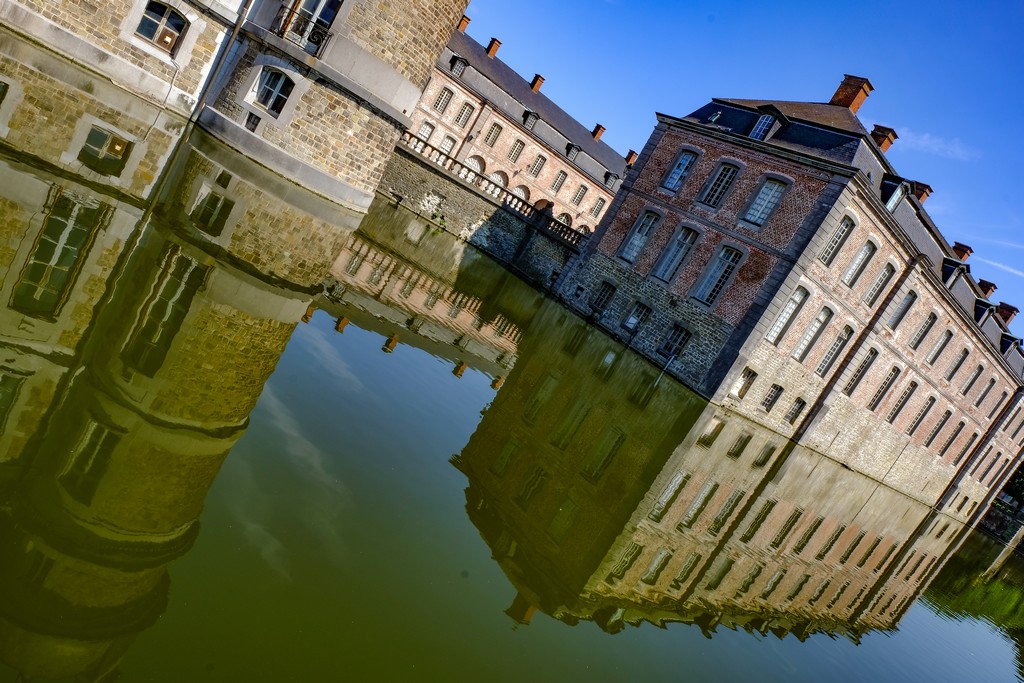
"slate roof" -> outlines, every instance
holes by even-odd
[[[762,106],[769,105],[775,106],[786,116],[791,119],[829,127],[850,133],[854,135],[868,135],[868,131],[863,126],[856,115],[847,107],[825,103],[786,101],[716,98],[714,100],[742,107],[755,109]]]
[[[540,118],[570,141],[580,146],[582,151],[600,163],[608,170],[622,177],[625,175],[625,158],[605,143],[594,139],[591,131],[543,94],[533,92],[530,83],[497,57],[489,57],[485,48],[465,33],[455,30],[447,46],[450,51],[466,59],[469,64],[525,108],[536,112]],[[443,51],[437,66],[446,72],[449,68],[448,57]],[[511,119],[522,122],[522,111],[502,111]],[[500,108],[503,102],[492,102]],[[544,140],[550,144],[555,141]],[[564,149],[558,150],[564,155]],[[558,147],[557,142],[552,146]]]

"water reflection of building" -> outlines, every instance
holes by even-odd
[[[891,628],[939,570],[963,534],[959,522],[735,414],[682,393],[674,384],[655,385],[654,369],[609,341],[570,319],[545,321],[553,336],[521,347],[519,361],[455,465],[468,476],[467,511],[518,592],[509,614],[525,624],[536,608],[569,623],[586,618],[613,632],[627,624],[685,622],[711,632],[719,625],[800,637],[819,631],[856,637],[869,630]]]
[[[350,218],[311,195],[298,196],[292,186],[271,183],[258,171],[207,140],[194,139],[170,174],[166,202],[147,207],[124,207],[102,189],[88,192],[66,180],[59,193],[46,173],[10,162],[3,191],[18,192],[22,206],[11,201],[11,235],[24,243],[45,244],[22,231],[46,233],[56,209],[44,218],[27,201],[50,201],[56,208],[64,195],[79,197],[84,207],[110,206],[92,244],[72,233],[62,241],[83,246],[83,257],[66,289],[66,299],[51,316],[22,323],[16,295],[0,313],[15,322],[3,328],[4,421],[0,440],[20,447],[3,465],[0,573],[0,657],[27,678],[81,675],[84,680],[107,680],[135,636],[163,613],[169,588],[167,564],[188,551],[196,538],[205,497],[225,457],[247,426],[248,416],[296,325],[308,307],[311,283],[320,280],[332,258],[321,253],[336,248],[351,227]],[[230,212],[221,235],[211,235],[191,223],[197,206],[177,203],[200,188],[216,186],[226,173],[238,213]],[[249,256],[252,242],[272,253],[287,254],[297,226],[318,226],[319,246],[270,262]],[[4,277],[5,287],[17,292],[16,278]],[[5,390],[10,375],[19,381],[13,392]],[[57,267],[74,259],[55,259]]]

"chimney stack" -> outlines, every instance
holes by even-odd
[[[891,147],[893,143],[899,137],[892,128],[876,124],[871,132],[871,136],[882,152],[884,153]]]
[[[467,15],[463,15],[456,29],[461,33],[465,33],[466,30],[471,20]]]
[[[954,242],[952,249],[960,261],[966,261],[973,252],[973,249],[969,246],[959,242]]]
[[[846,74],[841,84],[828,104],[847,107],[855,115],[868,96],[874,89],[869,80],[865,78]]]
[[[592,132],[593,137],[595,141],[599,141],[603,133],[606,130],[604,126],[600,124],[596,124]]]
[[[1020,310],[1016,307],[1008,304],[1004,302],[1000,302],[996,308],[997,313],[1008,326]]]
[[[983,279],[978,280],[978,284],[982,291],[984,298],[989,299],[992,295],[997,289],[997,286],[993,283]]]
[[[912,181],[912,187],[913,193],[921,203],[925,202],[932,192],[931,186],[919,181]]]
[[[490,42],[487,48],[487,53],[490,58],[494,58],[496,55],[501,45],[501,41],[496,38],[491,38]]]
[[[626,165],[629,166],[633,166],[637,160],[638,154],[634,150],[630,149],[625,157]]]
[[[536,93],[540,92],[541,87],[545,80],[544,77],[539,74],[536,74],[531,82],[531,90]]]

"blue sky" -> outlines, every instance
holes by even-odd
[[[976,250],[970,259],[973,276],[993,281],[1000,287],[992,298],[1024,308],[1024,219],[1019,211],[1024,188],[1020,164],[1024,151],[1024,2],[973,2],[965,3],[814,2],[778,3],[728,1],[558,0],[472,0],[467,13],[472,20],[468,33],[485,46],[492,35],[502,41],[499,56],[528,80],[535,72],[545,76],[544,92],[588,127],[600,122],[608,128],[603,139],[619,152],[641,149],[655,123],[654,111],[684,116],[715,96],[827,102],[846,73],[869,77],[875,89],[858,114],[869,130],[875,122],[893,127],[900,137],[887,154],[902,175],[931,184],[934,191],[925,206],[948,240],[965,242]],[[1024,335],[1024,313],[1011,326],[1015,334]]]

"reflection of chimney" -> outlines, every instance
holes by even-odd
[[[453,371],[452,374],[458,378],[461,378],[468,367],[467,363],[464,361],[459,361]]]
[[[490,386],[493,390],[497,390],[501,388],[505,381],[505,376],[497,376],[492,382]]]
[[[536,93],[540,92],[541,87],[545,80],[545,78],[539,74],[536,74],[531,82],[531,90]]]
[[[343,333],[344,329],[348,325],[350,321],[347,317],[342,317],[337,320],[335,327],[335,331],[339,333]]]
[[[392,353],[396,347],[399,340],[398,334],[393,334],[387,338],[384,344],[380,349],[385,353]]]
[[[952,249],[960,261],[966,261],[973,252],[973,249],[969,246],[959,242],[954,242]]]
[[[637,161],[638,155],[634,150],[630,149],[625,157],[625,159],[627,166],[632,166]]]
[[[1020,310],[1016,307],[1004,302],[1000,302],[996,308],[997,313],[1008,326]]]
[[[489,57],[494,58],[496,55],[501,44],[499,40],[495,38],[491,38],[490,42],[487,48],[487,53]]]
[[[604,126],[600,124],[596,124],[592,132],[593,137],[595,141],[599,141],[603,133],[606,130]]]
[[[830,104],[849,108],[852,113],[856,114],[860,107],[874,88],[867,78],[849,75],[847,74],[839,87],[831,99]]]
[[[932,192],[931,186],[918,181],[912,181],[912,187],[913,193],[921,203],[925,202]]]
[[[978,284],[982,291],[983,297],[987,299],[997,290],[997,285],[989,281],[982,279],[978,280]]]
[[[512,604],[505,610],[506,614],[519,624],[528,625],[532,619],[536,609],[522,594],[517,592]]]
[[[309,305],[306,310],[305,314],[302,316],[301,320],[304,324],[310,322],[311,318],[314,313],[316,309],[313,305]]]
[[[465,33],[466,30],[471,20],[467,15],[463,15],[458,25],[457,30],[461,33]]]
[[[871,136],[882,152],[884,153],[891,147],[893,143],[898,137],[895,131],[891,128],[876,124],[871,132]]]

